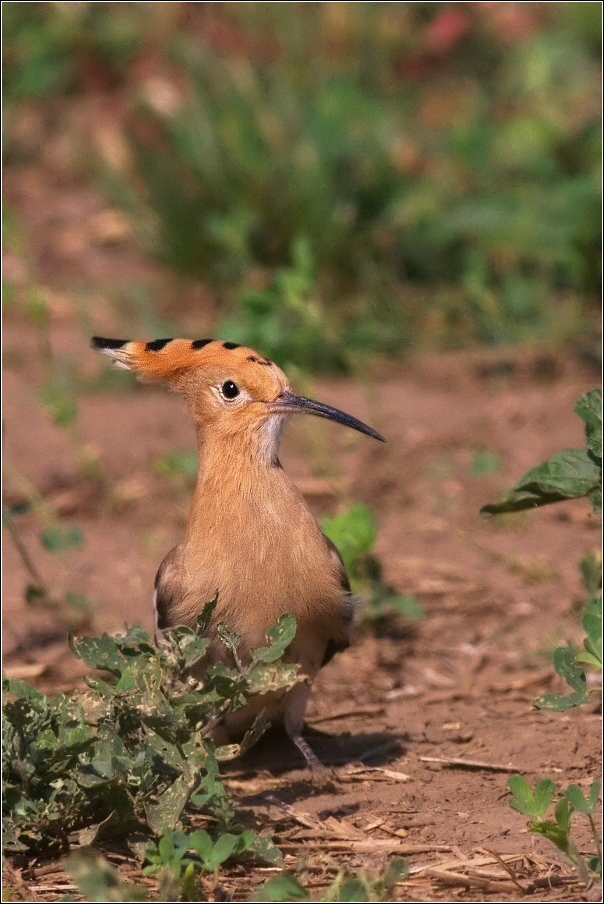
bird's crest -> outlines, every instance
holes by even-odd
[[[147,342],[94,337],[91,341],[93,347],[108,355],[118,367],[134,371],[143,379],[152,380],[168,380],[191,368],[202,366],[237,364],[245,362],[267,366],[271,366],[272,362],[251,350],[235,343],[209,339],[200,339],[196,340],[172,338],[155,340]]]

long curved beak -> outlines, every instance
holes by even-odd
[[[292,414],[297,413],[307,413],[335,421],[381,441],[385,442],[384,437],[364,423],[340,410],[296,394],[287,390],[282,392],[269,406],[272,413]]]

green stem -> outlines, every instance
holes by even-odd
[[[588,816],[594,840],[596,847],[597,853],[601,862],[602,856],[602,849],[601,840],[594,822],[593,815],[590,813]]]

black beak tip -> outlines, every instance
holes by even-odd
[[[295,394],[287,390],[282,392],[276,401],[277,405],[273,410],[280,411],[284,413],[307,413],[326,418],[349,427],[382,442],[386,442],[385,438],[372,428],[355,418],[338,409]]]

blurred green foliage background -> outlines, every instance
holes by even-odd
[[[215,301],[215,334],[254,346],[283,363],[314,370],[349,370],[375,353],[396,355],[414,344],[440,348],[478,342],[559,341],[582,330],[596,312],[601,276],[601,99],[601,5],[594,2],[522,3],[220,3],[4,2],[3,6],[4,165],[34,165],[41,148],[21,126],[25,113],[59,121],[71,102],[105,94],[114,119],[112,141],[81,141],[78,166],[128,218],[138,243],[185,282],[204,282]]]

